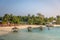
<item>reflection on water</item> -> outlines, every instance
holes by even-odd
[[[42,31],[38,29],[32,29],[32,32],[28,32],[27,29],[19,30],[19,32],[15,33],[12,32],[6,35],[0,36],[0,39],[9,40],[60,40],[60,28],[50,28],[50,30],[46,29],[48,28],[43,28],[43,31]]]

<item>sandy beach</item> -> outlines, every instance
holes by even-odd
[[[0,35],[1,35],[7,34],[13,30],[11,29],[15,26],[10,26],[12,27],[6,26],[8,27],[0,27]],[[23,29],[29,27],[33,27],[31,28],[43,26],[44,27],[43,25],[20,25],[15,27],[18,27],[16,28]]]
[[[0,35],[1,35],[7,34],[13,30],[11,29],[15,26],[10,26],[12,27],[6,26],[8,27],[0,27]],[[16,28],[23,29],[28,27],[32,27],[33,28],[42,26],[45,27],[45,25],[20,25],[15,27],[18,27]],[[54,25],[56,28],[56,26],[60,26],[60,25]]]

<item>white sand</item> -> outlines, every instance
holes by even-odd
[[[14,26],[10,27],[0,27],[0,35],[8,34],[8,33],[12,31],[12,29]],[[41,26],[46,27],[43,25],[20,25],[15,27],[18,27],[16,28],[23,29],[29,27],[29,26],[33,28],[36,27],[40,27]],[[60,26],[60,25],[54,25],[56,28],[56,26]]]
[[[54,25],[54,27],[56,27],[60,26],[60,25]]]
[[[12,29],[14,26],[10,27],[0,27],[0,35],[2,35],[7,34],[12,31]],[[32,27],[32,28],[36,27],[40,27],[42,25],[20,25],[15,27],[18,27],[16,28],[23,29],[28,27]],[[44,26],[43,25],[43,27],[44,27]]]
[[[0,27],[0,35],[2,35],[6,34],[10,32],[12,27]]]

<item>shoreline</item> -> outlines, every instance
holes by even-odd
[[[12,27],[8,26],[4,27],[5,26],[2,27],[1,25],[0,30],[0,36],[3,35],[7,34],[12,31],[12,28],[15,27],[19,28],[20,29],[24,29],[28,27],[32,27],[33,28],[42,26],[44,25],[20,25],[18,26],[10,26]]]
[[[14,26],[9,27],[9,26],[5,27],[0,27],[0,35],[4,35],[7,34],[12,31],[12,29]],[[36,28],[37,27],[41,27],[39,26],[47,27],[44,25],[18,25],[20,26],[15,26],[20,29],[24,29],[28,27]],[[59,27],[60,25],[54,25],[54,27]]]

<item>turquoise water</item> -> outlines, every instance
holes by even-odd
[[[32,32],[28,32],[27,29],[19,30],[19,32],[15,33],[11,32],[8,34],[0,36],[0,39],[7,40],[60,40],[60,28],[58,27],[56,28],[50,28],[50,30],[49,30],[46,28],[45,27],[42,31],[38,29],[32,29]]]

